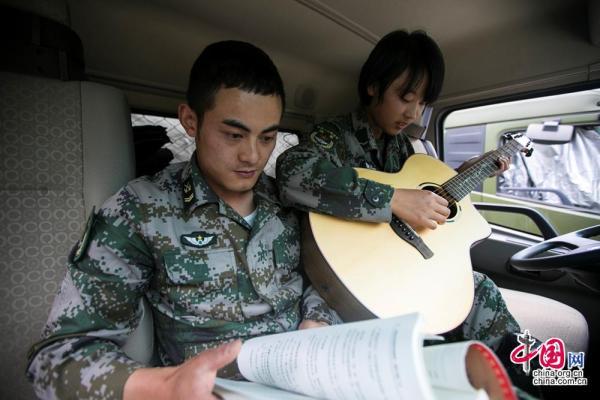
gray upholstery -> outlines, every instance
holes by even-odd
[[[34,399],[33,391],[25,377],[26,353],[32,343],[37,341],[65,272],[65,267],[70,250],[80,237],[86,215],[92,204],[99,205],[134,175],[134,166],[128,110],[123,94],[117,90],[86,82],[67,82],[16,74],[0,72],[0,215],[0,336],[2,341],[0,356],[3,366],[0,376],[0,399]]]
[[[135,163],[132,133],[128,130],[131,124],[130,112],[125,98],[119,91],[111,87],[88,82],[81,82],[81,121],[83,136],[83,196],[86,215],[90,212],[93,206],[100,207],[107,197],[114,193],[125,183],[132,179],[135,173]]]
[[[121,349],[130,357],[135,360],[142,363],[155,365],[158,362],[156,353],[154,350],[154,330],[152,312],[150,305],[145,298],[140,299],[140,304],[143,313],[137,328],[128,339]]]
[[[501,288],[501,292],[509,310],[520,324],[522,330],[527,329],[534,336],[540,340],[544,341],[552,337],[558,337],[564,341],[566,349],[574,352],[587,351],[589,339],[588,326],[585,317],[577,310],[565,304],[549,298],[529,293]]]

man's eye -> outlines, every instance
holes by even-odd
[[[261,136],[260,139],[263,143],[269,143],[275,140],[275,136]]]
[[[227,136],[231,139],[237,140],[243,138],[243,135],[238,133],[227,133]]]

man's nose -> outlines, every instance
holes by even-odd
[[[256,141],[252,140],[247,140],[241,147],[238,156],[240,161],[251,164],[255,164],[258,160],[259,156],[258,149]]]

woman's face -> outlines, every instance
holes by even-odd
[[[425,77],[415,89],[406,91],[405,83],[408,77],[408,71],[405,71],[390,84],[380,100],[378,90],[372,86],[367,87],[368,94],[372,97],[371,102],[367,108],[367,113],[369,117],[369,121],[374,129],[376,137],[380,137],[382,132],[392,136],[399,134],[402,129],[414,122],[420,117],[426,104],[424,101],[424,93],[429,80]]]

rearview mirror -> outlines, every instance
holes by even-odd
[[[533,142],[543,144],[562,144],[570,142],[572,138],[574,130],[574,126],[570,125],[562,125],[557,121],[547,121],[542,124],[530,124],[527,129],[526,134]]]

